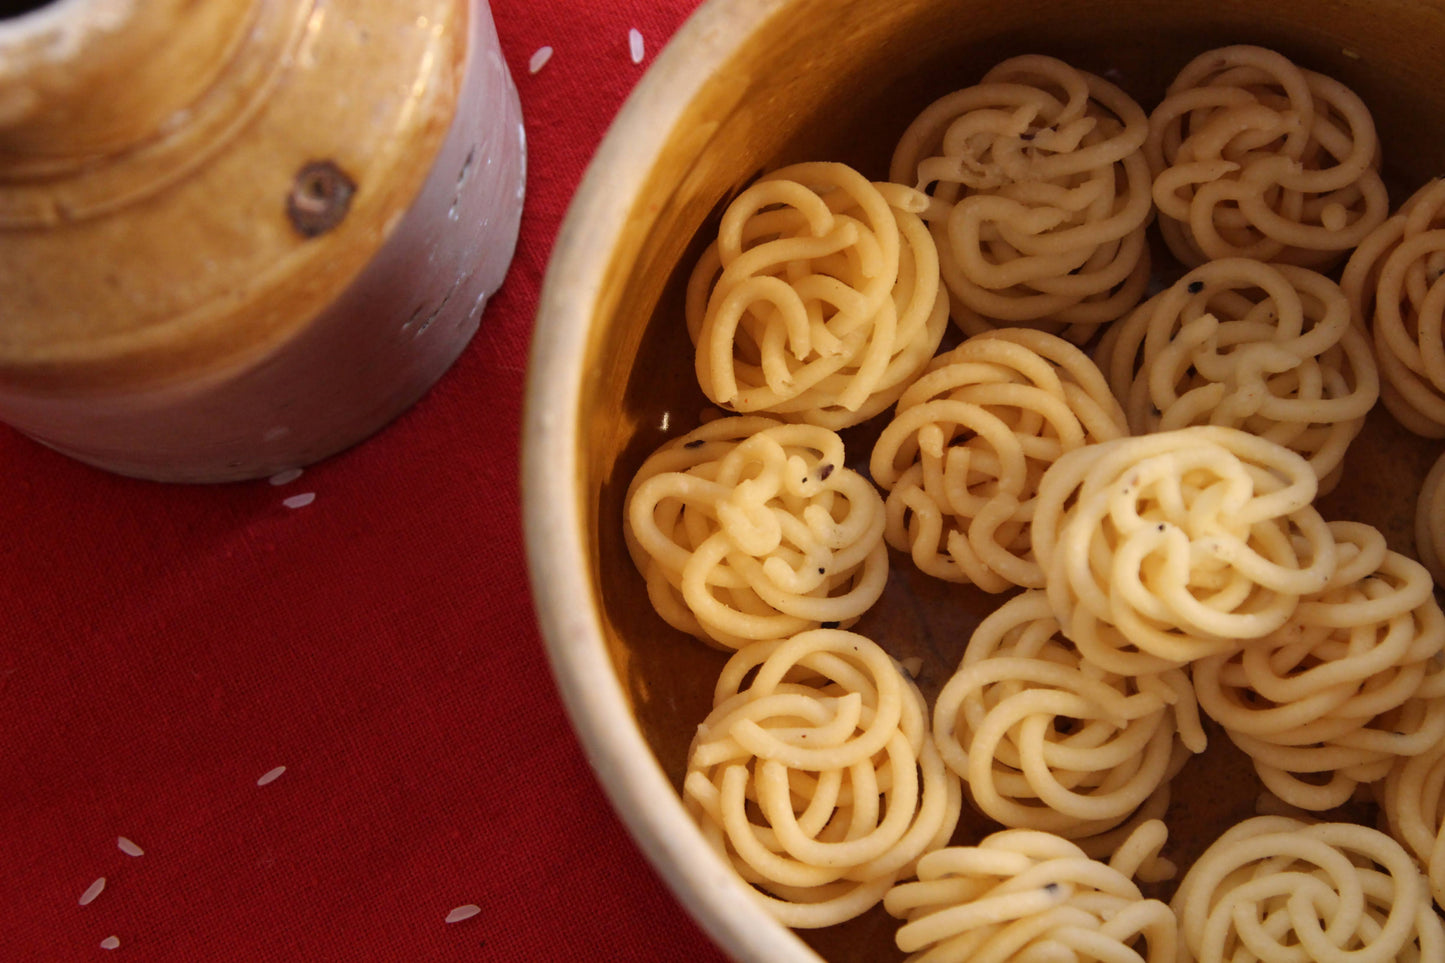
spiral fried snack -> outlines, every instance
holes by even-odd
[[[1283,816],[1259,816],[1231,827],[1193,863],[1171,901],[1180,923],[1180,963],[1284,963],[1289,960],[1322,963],[1421,963],[1445,959],[1445,932],[1432,907],[1424,878],[1400,844],[1380,831],[1352,823],[1329,822],[1313,824]]]
[[[1161,846],[1167,833],[1163,823],[1154,821],[1139,828],[1108,863],[1092,859],[1070,841],[1046,832],[1013,829],[992,834],[975,847],[948,847],[925,855],[918,863],[917,880],[893,886],[884,899],[885,910],[904,922],[894,938],[899,949],[910,954],[906,963],[1009,963],[1016,960],[1096,960],[1114,963],[1175,963],[1178,938],[1177,921],[1166,903],[1144,897],[1132,878],[1141,861]]]
[[[1309,269],[1228,257],[1199,266],[1106,331],[1097,357],[1136,434],[1203,424],[1236,427],[1290,448],[1309,459],[1326,494],[1337,483],[1346,449],[1360,431],[1379,394],[1379,376],[1367,337],[1351,325],[1348,301],[1335,282]]]
[[[931,191],[934,202],[924,214],[935,237],[954,322],[967,334],[1023,322],[1084,341],[1098,325],[1120,318],[1143,297],[1150,271],[1145,229],[1151,215],[1150,176],[1141,148],[1147,133],[1147,118],[1139,105],[1115,85],[1048,56],[1029,55],[1008,59],[990,70],[977,85],[947,95],[925,108],[896,144],[889,180]]]
[[[1052,334],[1024,329],[1002,329],[977,335],[934,360],[927,372],[900,397],[893,417],[874,444],[869,474],[887,494],[885,540],[896,549],[909,552],[918,569],[943,580],[972,583],[994,594],[1014,586],[1043,587],[1043,573],[1034,558],[1030,534],[1037,485],[1045,469],[1065,452],[1127,434],[1123,414],[1095,364],[1077,348]]]
[[[1061,639],[1044,591],[1031,591],[1012,598],[982,622],[972,636],[958,668],[934,701],[933,737],[946,764],[964,780],[975,806],[1005,827],[1042,830],[1075,839],[1099,835],[1126,822],[1177,773],[1190,752],[1202,752],[1206,743],[1188,677],[1179,668],[1141,677],[1124,677],[1085,666],[1073,646]]]
[[[1311,504],[1317,489],[1316,476],[1304,458],[1276,444],[1233,428],[1200,426],[1100,443],[1065,454],[1046,472],[1040,484],[1033,526],[1034,549],[1046,576],[1047,597],[1064,634],[1076,645],[1086,662],[1120,675],[1147,675],[1204,657],[1232,652],[1248,640],[1262,638],[1287,623],[1301,597],[1322,591],[1335,571],[1336,553],[1332,533]]]
[[[1416,553],[1420,561],[1430,573],[1436,584],[1445,586],[1445,452],[1436,459],[1422,483],[1417,502],[1414,531]]]
[[[1381,807],[1389,833],[1410,850],[1425,871],[1434,901],[1445,910],[1445,741],[1440,741],[1419,755],[1399,758],[1384,780]]]
[[[887,577],[887,547],[883,540],[883,501],[869,481],[844,465],[844,444],[835,432],[817,426],[786,424],[761,416],[722,417],[664,445],[645,461],[631,483],[625,500],[624,534],[633,562],[646,579],[650,601],[668,624],[721,648],[735,649],[749,641],[782,637],[826,623],[850,625],[880,597]]]
[[[1382,379],[1381,400],[1398,422],[1412,432],[1426,438],[1445,438],[1445,336],[1442,332],[1442,317],[1445,313],[1445,285],[1438,282],[1445,270],[1445,181],[1436,178],[1420,189],[1390,218],[1370,233],[1353,253],[1341,277],[1341,286],[1350,300],[1356,323],[1370,331]]]
[[[1433,582],[1421,564],[1387,549],[1383,535],[1371,526],[1349,522],[1330,523],[1338,548],[1339,565],[1326,590],[1303,598],[1285,626],[1232,655],[1209,656],[1194,663],[1192,673],[1201,709],[1222,725],[1232,741],[1248,754],[1266,787],[1287,804],[1309,811],[1324,811],[1349,801],[1357,785],[1376,782],[1388,773],[1397,759],[1425,752],[1445,738],[1445,670],[1439,658],[1445,647],[1445,617],[1433,596]]]
[[[1235,45],[1204,52],[1180,71],[1149,118],[1149,133],[1144,149],[1151,170],[1161,232],[1171,252],[1187,267],[1226,257],[1244,257],[1325,269],[1336,263],[1389,215],[1389,198],[1379,175],[1379,143],[1371,113],[1352,91],[1329,77],[1302,68],[1277,52],[1255,46]]]
[[[760,902],[784,924],[798,929],[828,926],[857,916],[877,904],[894,881],[911,872],[920,855],[947,844],[961,812],[961,792],[956,777],[945,768],[929,736],[923,697],[886,653],[868,638],[842,630],[818,629],[741,648],[730,658],[717,683],[714,706],[691,743],[683,799],[709,841],[757,891]]]
[[[899,184],[873,183],[841,163],[816,162],[793,165],[765,175],[730,203],[722,217],[717,240],[706,249],[689,279],[685,310],[699,384],[711,402],[738,412],[765,412],[838,430],[861,422],[888,407],[931,359],[947,326],[947,297],[941,285],[934,241],[918,214],[928,204],[927,196]]]

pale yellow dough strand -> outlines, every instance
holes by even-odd
[[[1422,483],[1416,506],[1414,533],[1416,553],[1419,560],[1430,573],[1436,585],[1445,585],[1445,451],[1436,458]]]
[[[1390,833],[1411,851],[1426,873],[1433,899],[1445,911],[1445,740],[1439,740],[1422,754],[1398,759],[1385,778],[1380,795],[1381,809]]]

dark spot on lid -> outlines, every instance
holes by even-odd
[[[295,176],[286,200],[286,213],[294,229],[302,236],[308,238],[316,237],[336,227],[347,215],[351,201],[357,189],[355,182],[332,160],[311,161],[302,166]]]
[[[824,464],[819,467],[818,473],[820,480],[825,480],[830,477],[834,470],[834,466],[831,464]]]
[[[1187,291],[1192,294],[1200,293],[1205,287],[1204,282],[1200,280],[1191,281],[1187,286]]]
[[[705,444],[705,439],[697,438],[686,442],[682,447],[686,449],[694,449],[700,447]]]

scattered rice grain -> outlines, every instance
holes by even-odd
[[[267,772],[258,779],[256,783],[257,786],[264,786],[273,782],[281,776],[286,770],[285,765],[275,767]]]
[[[116,936],[113,935],[108,937],[100,942],[100,947],[109,950],[119,948],[120,944],[120,939]]]
[[[481,912],[481,908],[474,904],[466,904],[455,908],[450,911],[445,918],[445,922],[449,924],[467,920],[477,915]]]
[[[92,902],[104,889],[106,882],[105,877],[100,877],[95,880],[84,892],[79,899],[79,905],[84,906]]]
[[[644,45],[644,39],[640,31],[636,28],[630,28],[628,34],[629,44],[629,48],[631,59],[634,64],[640,64],[643,59],[645,50]]]
[[[117,847],[124,853],[133,857],[137,857],[144,854],[144,850],[127,837],[122,836],[117,838]]]
[[[303,473],[303,469],[294,467],[277,472],[269,478],[269,483],[274,486],[283,486],[299,478]]]
[[[550,46],[542,46],[535,51],[532,55],[529,62],[529,71],[532,75],[538,73],[546,64],[550,59],[553,53],[553,48]]]
[[[288,508],[293,509],[304,507],[311,504],[316,499],[316,492],[307,492],[300,494],[291,496],[283,500],[283,505]]]

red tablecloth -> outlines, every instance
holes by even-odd
[[[0,426],[0,958],[5,961],[94,959],[113,935],[124,958],[179,961],[458,960],[722,960],[635,848],[604,797],[568,725],[534,621],[524,566],[517,480],[520,404],[536,299],[556,230],[581,173],[621,101],[697,0],[492,0],[503,47],[519,88],[529,135],[529,185],[516,260],[467,352],[429,395],[379,436],[279,487],[264,480],[218,486],[169,486],[119,478],[69,461]],[[632,64],[627,36],[635,26],[646,40],[643,65]],[[449,910],[472,903],[482,911],[464,922],[445,923]],[[539,73],[528,72],[533,53],[545,45],[555,52]],[[314,502],[291,510],[282,499],[311,491]],[[86,906],[79,898],[101,876],[106,888]],[[144,855],[122,852],[117,838],[132,840]],[[281,765],[285,773],[263,786],[257,780]]]

